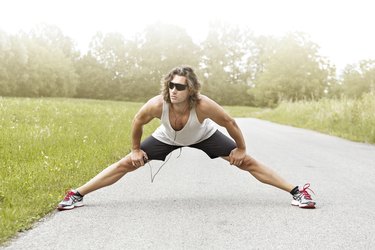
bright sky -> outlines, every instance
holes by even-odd
[[[0,30],[13,34],[21,30],[28,31],[37,24],[44,23],[56,25],[68,36],[76,42],[79,48],[85,49],[92,37],[97,31],[108,32],[119,32],[130,38],[135,33],[141,31],[148,25],[159,21],[178,25],[185,28],[194,41],[199,42],[203,40],[207,32],[209,22],[213,20],[221,20],[230,23],[248,27],[257,34],[281,36],[290,31],[301,31],[310,35],[311,40],[321,47],[320,54],[326,57],[340,69],[350,63],[356,63],[360,60],[367,59],[375,59],[375,34],[374,30],[375,20],[375,3],[371,0],[343,0],[339,1],[321,0],[190,0],[179,1],[165,0],[68,0],[60,1],[50,0],[0,0]]]

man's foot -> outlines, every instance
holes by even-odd
[[[316,194],[309,188],[310,184],[308,183],[304,185],[303,188],[299,188],[299,191],[295,194],[293,195],[293,199],[291,203],[291,204],[295,206],[299,206],[301,208],[315,208],[316,202],[314,201],[313,200],[307,190],[309,190],[313,193]]]
[[[64,210],[68,210],[72,209],[76,207],[80,207],[84,205],[83,202],[83,196],[81,196],[78,192],[74,190],[70,190],[65,197],[58,205],[57,209],[61,211]]]

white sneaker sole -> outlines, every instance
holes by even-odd
[[[291,205],[300,207],[301,208],[311,208],[309,209],[315,208],[315,202],[311,202],[307,204],[302,204],[295,200],[292,200]]]
[[[83,202],[79,202],[75,203],[76,204],[70,206],[66,206],[62,207],[63,206],[59,206],[56,208],[60,211],[69,210],[76,208],[76,207],[80,207],[84,206]]]

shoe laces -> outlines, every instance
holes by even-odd
[[[68,201],[69,200],[71,196],[75,195],[75,192],[71,191],[70,190],[66,196],[65,195],[64,201]]]
[[[310,187],[310,183],[306,183],[300,191],[300,193],[306,198],[304,199],[311,200],[312,200],[311,196],[308,192],[307,190],[309,190],[314,194],[315,194],[314,191],[309,188]]]

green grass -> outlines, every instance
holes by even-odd
[[[40,99],[0,98],[0,182],[0,243],[4,242],[18,231],[26,230],[37,220],[55,208],[67,189],[81,185],[91,178],[101,170],[128,153],[130,148],[130,129],[132,118],[142,104],[135,103],[65,99]],[[154,122],[145,127],[144,135],[148,134],[159,124]]]
[[[355,141],[375,144],[375,93],[363,95],[360,99],[356,100],[344,98],[336,100],[330,99],[325,99],[315,102],[311,101],[309,102],[303,101],[295,103],[286,102],[273,109],[263,110],[252,115],[259,118],[276,122],[318,131],[328,134],[337,136]]]
[[[241,118],[251,117],[263,110],[260,108],[251,107],[243,106],[223,106],[224,110],[229,113],[232,117],[236,117],[238,118],[243,117]]]

